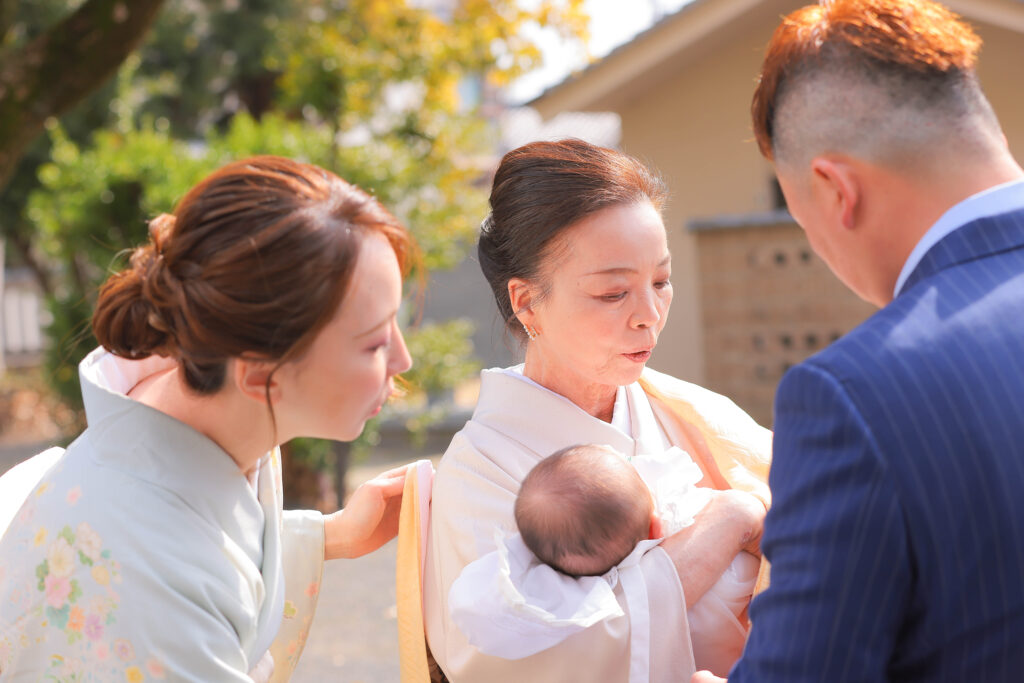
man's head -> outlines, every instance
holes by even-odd
[[[885,304],[899,269],[922,232],[949,206],[988,186],[987,169],[1009,157],[997,119],[976,81],[975,66],[981,42],[973,30],[947,9],[929,0],[823,0],[786,16],[770,43],[752,104],[753,128],[762,153],[773,162],[794,218],[806,229],[813,246],[843,281],[865,299]],[[900,223],[911,223],[905,234],[883,232],[882,227]],[[856,243],[847,244],[840,228],[853,232],[860,227]],[[916,196],[925,186],[932,187],[930,197]]]
[[[660,534],[660,524],[654,512],[653,500],[649,490],[632,466],[611,447],[597,445],[579,445],[560,450],[538,463],[523,480],[515,505],[515,519],[525,544],[542,561],[567,574],[577,576],[603,574],[627,556],[639,541]]]

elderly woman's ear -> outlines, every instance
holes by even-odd
[[[520,323],[525,327],[536,328],[536,315],[533,308],[536,298],[535,286],[521,278],[511,278],[508,282],[508,291],[511,307]]]

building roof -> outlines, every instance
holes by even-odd
[[[752,24],[778,23],[780,17],[811,0],[694,0],[676,12],[664,18],[602,59],[548,89],[528,104],[548,118],[562,111],[584,111],[617,110],[632,94],[652,85],[687,62],[714,48],[733,33]],[[987,23],[1024,34],[1024,0],[941,0],[944,4],[970,21]]]
[[[615,112],[561,112],[545,121],[536,110],[529,107],[520,107],[507,110],[500,116],[500,152],[503,153],[527,143],[539,140],[559,140],[567,138],[578,138],[599,146],[617,148],[621,139],[621,117]]]

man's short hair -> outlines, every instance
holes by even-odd
[[[515,505],[515,519],[525,544],[543,562],[566,574],[577,576],[602,574],[615,566],[631,552],[639,541],[648,538],[653,501],[649,490],[631,465],[609,447],[594,445],[577,445],[560,450],[538,463],[523,480]]]
[[[869,158],[929,148],[956,130],[962,134],[944,143],[976,146],[991,138],[991,131],[978,133],[979,121],[999,126],[978,84],[974,70],[981,41],[975,32],[948,9],[930,0],[823,0],[789,14],[777,29],[768,48],[752,104],[753,130],[763,156],[778,161],[779,155],[801,157],[829,151],[845,152]]]

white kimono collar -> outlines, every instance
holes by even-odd
[[[590,442],[608,444],[629,458],[640,454],[662,452],[670,445],[654,413],[646,394],[637,382],[621,388],[616,401],[616,409],[625,403],[629,409],[628,420],[616,420],[618,424],[628,425],[629,435],[618,427],[590,415],[567,398],[538,384],[524,375],[521,365],[510,368],[494,368],[481,371],[480,397],[472,419],[482,422],[544,457],[561,448],[577,444],[577,440],[572,440],[573,434],[587,434]],[[557,414],[558,421],[536,421],[536,415]]]

